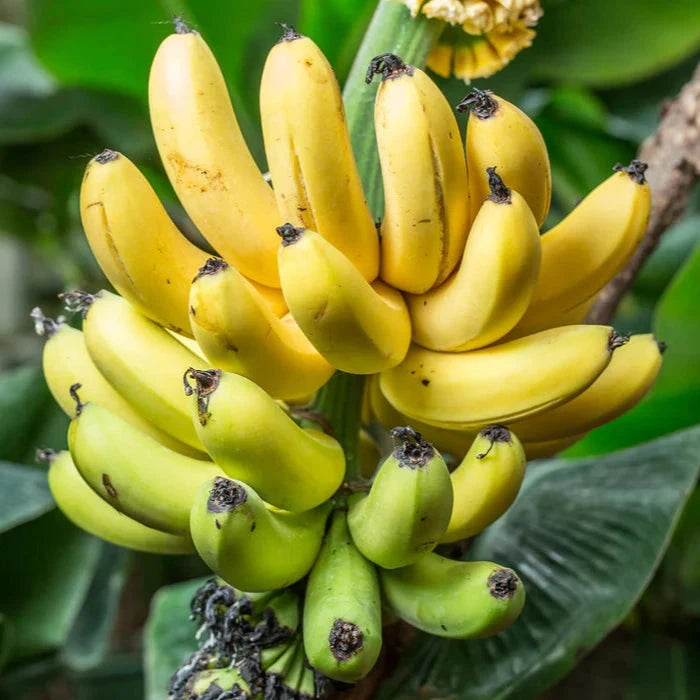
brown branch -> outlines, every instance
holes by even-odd
[[[626,266],[601,292],[596,303],[586,320],[591,323],[604,324],[611,319],[625,293],[631,286],[644,263],[655,249],[664,233],[684,212],[694,183],[700,178],[700,63],[690,80],[676,97],[665,104],[657,130],[641,146],[637,157],[650,165],[646,175],[650,185],[652,196],[651,214],[646,232],[637,249]]]

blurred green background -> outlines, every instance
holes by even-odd
[[[33,462],[36,446],[64,447],[67,420],[54,405],[39,371],[42,340],[35,336],[28,314],[38,304],[50,315],[60,313],[56,293],[76,287],[91,291],[107,284],[91,256],[78,219],[78,190],[86,161],[105,147],[123,151],[143,169],[182,230],[193,232],[161,169],[148,121],[146,97],[148,66],[159,43],[170,31],[170,17],[180,13],[209,42],[224,71],[241,126],[260,165],[265,168],[258,118],[257,87],[266,53],[280,34],[276,22],[290,23],[320,44],[343,84],[377,0],[0,0],[0,552],[0,699],[143,698],[145,664],[150,700],[164,697],[160,680],[193,644],[185,603],[192,587],[167,589],[160,595],[149,628],[145,658],[142,633],[153,594],[163,586],[207,573],[194,558],[132,555],[77,531],[54,507],[42,468]],[[700,438],[696,429],[666,443],[663,451],[604,462],[613,476],[595,491],[595,483],[564,482],[582,520],[605,492],[611,509],[590,534],[593,550],[609,529],[637,530],[626,551],[641,563],[628,589],[602,589],[590,605],[601,611],[594,627],[573,624],[578,634],[543,664],[545,670],[519,685],[507,669],[497,697],[534,697],[563,676],[546,698],[689,698],[700,686],[700,642],[696,633],[700,610],[700,496],[696,490],[680,513],[700,466]],[[476,82],[519,104],[534,118],[545,136],[552,162],[554,197],[549,223],[555,222],[610,173],[615,162],[628,162],[655,128],[665,100],[675,95],[692,74],[700,56],[700,4],[695,0],[616,0],[543,0],[544,13],[535,43],[495,78]],[[574,456],[602,455],[695,425],[700,420],[700,319],[696,311],[700,285],[700,195],[697,186],[686,214],[667,234],[618,310],[616,328],[637,333],[653,329],[669,346],[660,380],[648,398],[629,414],[594,432],[569,451]],[[407,662],[393,671],[381,697],[481,697],[453,689],[477,682],[469,663],[488,663],[493,649],[456,658],[454,648],[419,640]],[[661,478],[644,511],[615,507],[642,475]],[[461,81],[436,79],[453,105],[469,90]],[[545,498],[532,479],[531,499],[554,512],[563,506]],[[641,600],[630,610],[666,547],[665,557]],[[509,533],[507,522],[484,540],[484,546]],[[571,672],[577,661],[614,626],[607,638]],[[617,604],[604,610],[606,599]]]

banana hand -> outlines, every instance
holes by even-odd
[[[168,449],[105,408],[93,403],[78,403],[77,414],[69,426],[68,441],[71,454],[82,477],[97,494],[118,511],[150,527],[178,534],[186,534],[189,528],[189,510],[199,486],[204,481],[222,472],[210,462],[193,459]]]
[[[519,491],[525,472],[526,460],[522,445],[516,436],[506,428],[497,425],[486,428],[480,432],[463,460],[451,474],[451,478],[454,495],[454,504],[449,524],[440,542],[453,542],[477,534],[499,518],[511,506]]]
[[[274,229],[280,219],[272,190],[265,181],[246,145],[229,98],[225,82],[215,58],[201,36],[178,21],[175,32],[162,42],[152,64],[149,81],[149,108],[154,135],[164,168],[182,204],[201,233],[220,255],[244,274],[259,283],[272,287],[279,287],[276,256],[277,242]],[[189,276],[190,281],[196,272],[194,267]]]
[[[543,223],[549,210],[551,198],[551,176],[549,160],[544,140],[538,128],[530,118],[513,104],[487,90],[473,89],[457,107],[458,111],[472,110],[468,121],[466,140],[466,154],[471,196],[472,221],[489,193],[488,180],[485,173],[487,168],[497,166],[500,175],[509,186],[522,195],[529,206],[539,226]]]
[[[450,560],[430,552],[409,567],[380,572],[382,587],[387,603],[401,618],[416,628],[438,636],[460,639],[478,638],[494,635],[509,626],[519,616],[525,601],[525,591],[522,583],[513,571],[490,562],[470,562]]]
[[[59,508],[69,520],[78,527],[103,540],[119,546],[138,551],[162,554],[186,554],[195,551],[189,535],[176,535],[151,528],[121,513],[97,495],[84,480],[78,471],[68,451],[54,452],[47,450],[41,450],[39,456],[48,460],[50,464],[48,475],[49,488]]]
[[[407,301],[413,328],[413,340],[426,348],[445,351],[462,351],[486,346],[498,340],[511,330],[525,313],[532,299],[539,274],[541,251],[539,230],[528,205],[518,192],[509,189],[493,168],[488,168],[490,195],[481,206],[470,231],[461,263],[457,271],[439,287],[419,296],[408,296]]]
[[[378,275],[379,249],[377,232],[366,204],[352,150],[340,90],[332,68],[323,54],[313,41],[286,26],[284,34],[268,55],[261,80],[260,95],[261,119],[266,153],[282,220],[317,231],[349,259],[365,280],[372,281]]]
[[[315,509],[300,514],[270,508],[251,487],[242,482],[216,476],[202,484],[197,493],[191,508],[190,529],[192,539],[201,558],[215,573],[232,585],[247,591],[265,591],[289,586],[303,577],[310,569],[319,551],[330,504],[324,504]]]
[[[248,377],[274,398],[293,400],[312,394],[328,381],[334,369],[316,350],[294,322],[280,320],[270,309],[261,295],[236,269],[217,259],[210,259],[197,275],[192,283],[189,302],[191,327],[199,344],[212,365]]]
[[[334,513],[330,529],[308,579],[303,616],[303,635],[305,651],[310,663],[316,670],[333,679],[353,683],[368,674],[377,661],[382,645],[382,629],[381,600],[378,575],[373,565],[364,558],[353,544],[347,527],[345,510],[339,510]]]
[[[394,407],[408,416],[454,430],[479,428],[496,423],[502,424],[542,412],[560,404],[585,390],[603,371],[610,361],[614,349],[626,341],[607,326],[577,325],[552,329],[495,346],[461,353],[441,353],[412,346],[404,361],[396,368],[383,372],[380,378],[380,390]]]
[[[348,525],[355,545],[367,559],[386,569],[392,569],[408,565],[435,548],[447,529],[453,507],[452,485],[447,467],[441,456],[411,428],[393,428],[392,434],[401,440],[401,444],[381,465],[374,479],[369,494],[352,497],[349,508]]]
[[[411,332],[409,315],[400,292],[377,280],[372,286],[364,279],[353,263],[315,231],[296,228],[288,224],[277,229],[284,240],[279,251],[279,264],[283,291],[292,316],[308,339],[332,366],[343,371],[356,374],[371,374],[396,365],[403,359],[409,345]]]
[[[319,431],[302,429],[258,386],[244,377],[218,370],[202,371],[190,368],[185,377],[187,391],[191,396],[191,416],[199,436],[212,458],[229,475],[251,485],[269,504],[292,511],[304,511],[315,507],[330,498],[342,482],[346,465],[343,450],[335,439]],[[189,386],[189,380],[194,380],[194,387]]]
[[[457,264],[463,252],[468,230],[469,204],[466,164],[458,125],[451,107],[440,90],[424,72],[403,62],[399,57],[391,54],[383,54],[372,60],[368,74],[369,81],[375,73],[382,73],[382,80],[376,95],[374,121],[384,188],[384,215],[381,226],[381,278],[397,289],[420,295],[444,281]]]

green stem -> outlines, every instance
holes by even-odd
[[[420,68],[424,67],[427,57],[446,25],[444,21],[427,19],[423,14],[412,19],[407,6],[395,1],[379,0],[377,7],[346,81],[343,96],[352,145],[370,210],[375,218],[383,215],[383,189],[376,142],[373,129],[375,96],[379,81],[378,77],[368,86],[365,82],[365,75],[371,59],[382,53],[389,52],[399,55],[405,62]]]
[[[357,449],[361,419],[362,400],[364,391],[365,376],[359,375],[353,375],[338,371],[334,374],[326,385],[319,390],[313,402],[311,409],[325,415],[332,428],[334,436],[343,447],[346,457],[346,481],[353,481],[361,478],[360,466],[358,460]]]

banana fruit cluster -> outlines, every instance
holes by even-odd
[[[487,91],[473,90],[457,108],[470,109],[465,146],[453,111],[429,76],[392,54],[381,54],[368,67],[367,82],[380,75],[374,122],[385,193],[384,217],[376,224],[369,215],[350,144],[339,87],[329,64],[314,42],[288,27],[268,56],[260,87],[262,127],[272,186],[258,169],[240,132],[220,69],[202,37],[179,21],[154,57],[149,84],[150,118],[163,165],[188,216],[218,255],[201,250],[177,229],[142,172],[123,154],[106,149],[87,165],[80,194],[82,220],[90,247],[114,290],[62,294],[67,310],[82,314],[82,330],[32,311],[37,331],[47,336],[42,362],[49,389],[70,419],[67,452],[43,451],[55,500],[76,525],[112,543],[147,552],[196,553],[227,585],[212,584],[195,604],[210,633],[205,652],[195,656],[170,686],[173,697],[271,697],[320,697],[319,676],[352,683],[370,672],[381,652],[383,623],[391,614],[430,634],[461,639],[493,635],[514,621],[524,605],[524,586],[514,571],[494,563],[447,559],[452,543],[478,534],[505,512],[519,493],[527,458],[551,455],[635,405],[652,385],[660,367],[662,346],[651,335],[621,336],[609,327],[581,323],[600,289],[628,260],[643,233],[650,208],[643,162],[620,167],[555,227],[540,236],[551,198],[550,161],[535,123],[513,105]],[[341,443],[293,408],[309,402],[337,370],[367,377],[359,446],[365,480],[351,481]],[[383,457],[372,436],[380,426],[393,430],[394,450]]]

